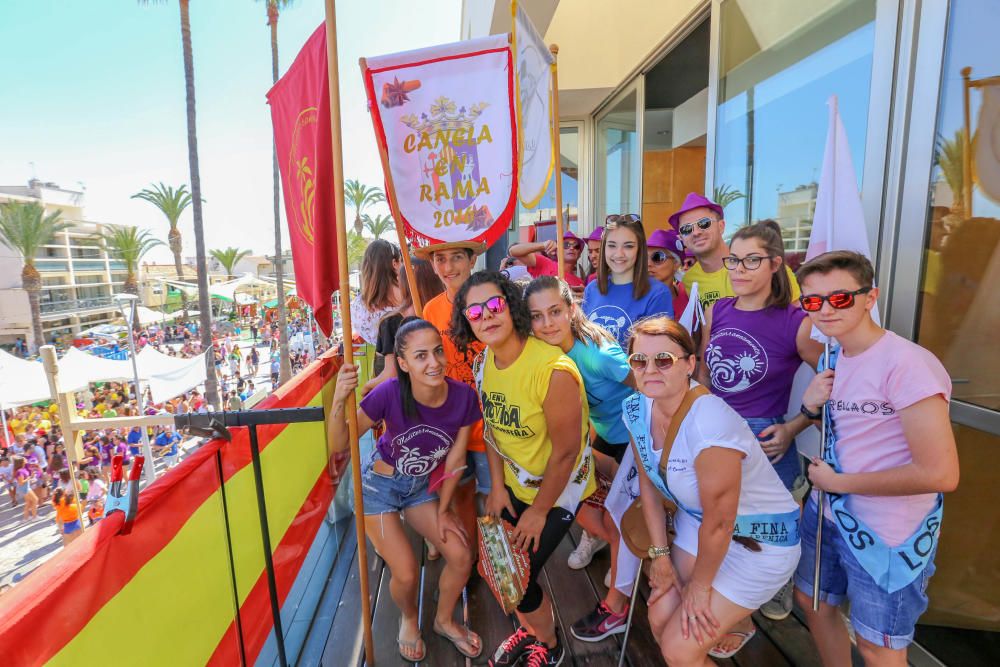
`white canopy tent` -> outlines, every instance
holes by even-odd
[[[15,406],[37,402],[51,398],[51,394],[46,376],[41,362],[24,360],[0,349],[0,408],[5,409]]]

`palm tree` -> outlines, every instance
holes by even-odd
[[[713,201],[725,210],[727,205],[742,198],[747,197],[744,193],[728,185],[723,184],[714,188],[713,193]]]
[[[94,240],[102,241],[109,255],[121,260],[125,263],[126,277],[122,287],[122,292],[138,295],[138,285],[136,273],[141,260],[148,251],[155,247],[164,245],[162,241],[153,237],[152,233],[147,230],[141,230],[133,226],[117,225],[106,225],[100,229]]]
[[[375,239],[380,239],[381,235],[389,231],[395,224],[393,219],[390,214],[385,216],[378,214],[373,218],[367,215],[364,216],[364,229],[368,230],[373,235]]]
[[[201,189],[196,128],[196,108],[192,46],[189,11],[189,0],[177,0],[179,4],[183,62],[185,78],[187,138],[195,243],[196,250],[197,281],[199,289],[199,326],[202,349],[208,351],[212,346],[212,320],[209,297],[206,252],[205,248]],[[211,354],[205,354],[206,376],[205,393],[207,402],[217,408],[221,406],[219,398],[214,362]],[[143,5],[164,0],[138,0]]]
[[[346,201],[355,209],[355,218],[354,227],[356,232],[360,234],[363,229],[363,217],[364,209],[369,205],[385,201],[384,194],[380,188],[373,186],[365,186],[355,179],[346,180],[344,189]]]
[[[245,257],[251,254],[251,250],[242,250],[236,247],[228,247],[224,249],[214,249],[210,250],[210,255],[226,269],[227,276],[230,280],[234,277],[233,270],[236,264]]]
[[[35,351],[44,341],[41,320],[39,294],[41,287],[41,277],[34,264],[37,253],[42,246],[51,243],[56,234],[68,228],[72,224],[58,220],[61,212],[55,211],[45,216],[42,204],[36,203],[9,202],[0,205],[0,241],[9,248],[22,254],[24,265],[21,272],[22,287],[28,294],[32,323],[32,350]]]
[[[183,212],[192,202],[191,194],[183,184],[176,189],[161,182],[132,195],[131,199],[141,199],[149,202],[155,206],[166,216],[169,227],[167,238],[169,247],[174,257],[174,261],[178,279],[184,281],[182,258],[182,237],[178,225],[179,219]]]
[[[954,138],[949,140],[938,134],[935,149],[935,161],[940,168],[943,177],[951,190],[953,201],[951,212],[963,220],[969,217],[965,202],[964,149],[964,130],[960,129],[955,132]]]
[[[348,270],[360,270],[360,266],[364,253],[371,241],[362,235],[352,230],[348,230]]]
[[[280,206],[280,179],[276,147],[273,147],[272,156],[273,188],[273,206],[275,241],[275,269],[276,287],[278,295],[277,302],[279,330],[279,356],[280,360],[279,383],[283,385],[291,378],[286,302],[284,285]],[[277,83],[279,70],[277,26],[280,10],[290,6],[293,0],[264,0],[266,3],[267,19],[270,35],[272,74],[272,83]]]

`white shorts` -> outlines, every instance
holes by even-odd
[[[800,546],[782,547],[761,543],[761,552],[753,552],[737,542],[732,542],[713,582],[713,588],[730,601],[744,608],[755,610],[768,601],[791,579],[799,562]],[[673,546],[693,555],[697,555],[699,521],[679,509],[675,518],[676,537]]]

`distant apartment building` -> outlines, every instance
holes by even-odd
[[[801,185],[792,190],[778,193],[778,199],[777,220],[781,227],[785,250],[789,253],[804,253],[807,248],[814,218],[818,188],[817,183],[813,182],[808,184]]]
[[[34,263],[42,278],[40,305],[43,334],[46,342],[112,321],[119,314],[111,296],[120,289],[126,275],[124,262],[111,257],[92,239],[102,227],[101,223],[86,220],[84,213],[84,192],[62,188],[54,183],[32,179],[27,186],[0,186],[0,202],[37,202],[42,204],[46,215],[56,211],[61,212],[61,220],[71,223],[71,227],[57,234],[51,243],[41,247]],[[31,316],[27,292],[21,288],[21,272],[24,266],[23,258],[15,251],[0,244],[0,343],[9,344],[20,338],[32,343]]]

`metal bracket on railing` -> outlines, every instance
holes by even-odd
[[[141,456],[136,456],[129,471],[128,481],[124,483],[123,459],[122,455],[117,455],[112,458],[111,475],[111,484],[106,496],[104,518],[108,517],[115,511],[123,512],[124,520],[118,534],[126,535],[130,533],[136,512],[139,492],[139,482],[145,459]]]
[[[232,440],[232,434],[225,425],[215,418],[201,419],[205,417],[212,417],[208,414],[186,413],[187,414],[175,416],[175,427],[197,437],[210,438],[221,438],[228,442]]]

